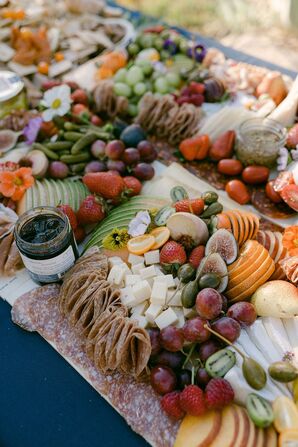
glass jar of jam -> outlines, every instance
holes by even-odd
[[[70,224],[67,216],[58,209],[53,207],[36,207],[23,214],[18,220],[14,229],[16,243],[24,264],[33,280],[39,283],[50,283],[60,281],[68,270],[72,267],[79,255],[78,250]]]
[[[23,110],[27,108],[27,103],[26,96],[24,88],[24,83],[18,75],[12,72],[4,70],[0,70],[0,120],[14,110]]]
[[[286,129],[281,124],[274,120],[266,118],[253,118],[245,121],[241,124],[237,132],[236,149],[237,158],[245,165],[262,165],[273,168],[279,155],[279,150],[284,146],[286,139]]]

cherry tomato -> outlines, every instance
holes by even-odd
[[[281,198],[279,193],[274,190],[274,186],[275,180],[272,180],[267,183],[265,188],[265,192],[268,198],[274,203],[278,203],[282,202],[282,198]]]
[[[270,172],[269,168],[268,168],[264,166],[259,166],[255,165],[253,166],[249,166],[244,169],[242,173],[242,178],[245,183],[252,184],[256,184],[265,183],[268,179]]]
[[[243,168],[243,167],[242,163],[238,160],[234,159],[224,159],[220,160],[217,166],[218,173],[219,172],[223,174],[228,175],[229,175],[233,176],[238,175],[242,172]]]
[[[49,64],[46,62],[39,62],[38,67],[37,66],[38,71],[40,74],[44,74],[47,75],[49,71]]]
[[[103,122],[101,118],[96,115],[92,115],[91,118],[91,123],[95,125],[96,126],[102,126],[103,124]]]
[[[226,185],[225,189],[230,198],[231,198],[240,204],[245,204],[249,202],[250,200],[250,195],[248,190],[246,186],[242,181],[238,180],[230,180]]]
[[[290,184],[286,186],[285,186],[281,192],[280,194],[281,194],[282,199],[286,202],[288,206],[292,208],[293,210],[298,211],[298,185],[294,184]]]

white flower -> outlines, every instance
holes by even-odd
[[[138,236],[143,235],[146,231],[151,222],[151,218],[148,212],[149,211],[141,211],[136,214],[136,215],[130,222],[128,228],[128,233],[129,235],[134,237]]]
[[[277,170],[280,171],[286,170],[286,169],[288,162],[288,158],[289,154],[287,149],[284,147],[279,150],[279,156],[277,160]]]
[[[47,122],[52,120],[55,115],[63,116],[70,110],[71,98],[71,88],[67,85],[61,85],[48,90],[45,93],[41,104],[47,108],[47,110],[43,111],[42,116],[44,121]]]

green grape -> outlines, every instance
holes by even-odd
[[[159,51],[163,49],[164,41],[161,37],[156,37],[154,40],[154,46],[153,44],[154,48],[155,48]]]
[[[130,86],[122,82],[118,82],[114,84],[114,91],[116,95],[121,96],[129,97],[131,95],[132,91]]]
[[[130,43],[127,48],[129,54],[133,56],[137,54],[139,53],[137,52],[139,52],[141,48],[140,47],[137,43]]]
[[[153,37],[154,35],[150,33],[144,33],[140,38],[140,43],[143,48],[151,48],[153,45],[154,37]]]
[[[137,116],[138,112],[138,108],[137,105],[133,104],[129,104],[128,107],[128,114],[133,117]]]
[[[127,70],[124,68],[122,68],[118,70],[115,74],[113,78],[115,82],[125,82]]]
[[[140,67],[142,70],[144,75],[146,76],[150,76],[154,70],[152,62],[150,60],[146,60],[144,59],[142,60],[138,60],[136,61],[136,65]]]
[[[169,87],[168,83],[165,77],[161,77],[157,79],[156,79],[154,83],[155,88],[155,92],[156,91],[161,94],[165,94],[168,92],[169,88]]]
[[[144,78],[144,76],[141,68],[135,65],[128,70],[128,71],[126,75],[126,83],[130,86],[132,86],[138,83],[138,82],[142,82]]]
[[[134,86],[133,90],[136,95],[140,96],[144,95],[144,94],[146,91],[147,90],[146,85],[144,82],[140,82],[138,83]]]
[[[167,81],[170,85],[170,86],[177,87],[180,85],[180,81],[181,81],[179,74],[174,72],[168,72],[165,76],[165,77]]]

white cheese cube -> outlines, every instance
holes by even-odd
[[[154,281],[154,283],[162,284],[166,284],[167,288],[168,286],[168,281],[166,277],[166,275],[161,275],[163,276],[155,276]]]
[[[167,291],[167,284],[163,282],[154,282],[152,289],[150,302],[154,304],[165,305],[166,301]]]
[[[138,302],[138,304],[150,298],[151,294],[151,288],[149,284],[146,280],[143,280],[132,286],[132,292]]]
[[[145,268],[145,266],[143,262],[142,263],[134,264],[132,265],[131,270],[133,274],[140,274],[140,271]]]
[[[174,307],[173,305],[172,310],[176,313],[178,320],[177,324],[176,322],[176,327],[181,328],[183,327],[185,323],[185,319],[183,311],[184,310],[180,307]]]
[[[125,277],[125,286],[133,285],[140,281],[141,281],[141,279],[140,275],[126,274]]]
[[[146,328],[148,325],[148,321],[145,317],[141,315],[133,314],[130,318],[136,322],[137,322],[138,326],[142,328]]]
[[[157,276],[165,276],[161,268],[159,267],[161,266],[155,265],[156,275]]]
[[[167,275],[160,276],[156,276],[156,281],[166,281],[168,288],[175,287],[175,284],[173,276],[171,274],[167,274]]]
[[[155,318],[155,322],[156,324],[159,328],[161,330],[166,327],[176,324],[178,322],[178,318],[176,314],[173,310],[172,308],[168,308],[168,309],[162,312],[159,316]]]
[[[184,308],[183,306],[183,311],[185,318],[189,319],[190,318],[197,316],[197,312],[195,308],[196,307],[190,308]]]
[[[132,272],[129,267],[124,261],[122,265],[121,263],[121,267],[125,269],[125,273],[128,274],[132,274]]]
[[[114,257],[109,257],[108,259],[109,267],[111,268],[116,265],[122,264],[124,263],[122,259],[123,258],[121,258],[117,256],[112,256]]]
[[[166,301],[169,306],[181,306],[182,308],[181,295],[181,290],[168,290],[167,295]]]
[[[120,265],[114,265],[110,271],[108,276],[107,281],[111,283],[120,286],[123,280],[124,280],[125,272],[126,272],[125,268],[122,267],[122,264],[118,264]]]
[[[142,279],[146,279],[155,277],[156,275],[155,269],[154,265],[149,266],[151,267],[146,267],[140,270],[140,274]]]
[[[138,304],[136,299],[132,292],[132,287],[130,286],[123,288],[120,291],[120,296],[122,304],[128,307],[132,307],[137,305]]]
[[[144,263],[144,257],[142,256],[140,256],[133,254],[130,253],[128,257],[128,262],[132,265],[143,263]]]
[[[144,301],[131,309],[132,315],[144,315],[145,312],[149,306],[149,301]]]
[[[163,308],[162,307],[161,305],[151,304],[150,305],[146,311],[145,314],[145,316],[149,323],[153,324],[155,320],[156,317],[161,313]]]
[[[159,250],[151,250],[153,251],[149,251],[144,254],[145,262],[146,265],[159,264],[160,260]]]

